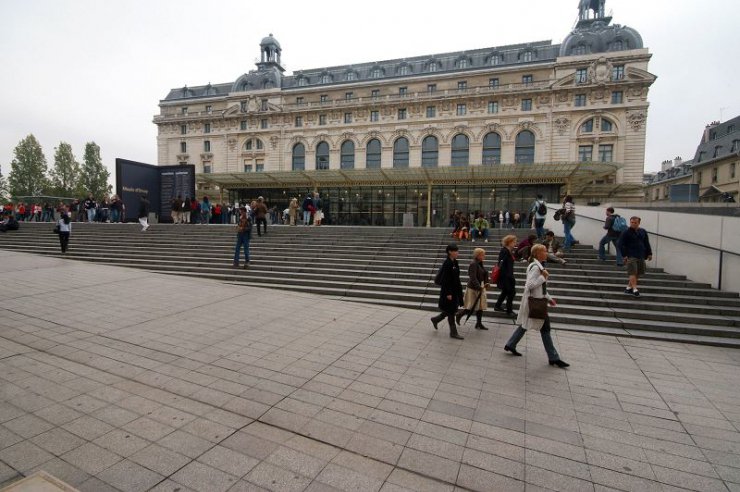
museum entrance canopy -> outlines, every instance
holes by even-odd
[[[553,163],[454,167],[416,168],[344,169],[291,171],[198,174],[196,178],[198,182],[216,185],[223,189],[256,188],[282,188],[297,187],[301,188],[348,187],[386,185],[425,185],[430,186],[448,184],[563,184],[569,187],[582,187],[613,174],[622,166],[616,163],[576,162],[557,162]]]

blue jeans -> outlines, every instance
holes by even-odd
[[[535,225],[536,233],[538,238],[544,238],[545,234],[544,225],[545,221],[544,217],[543,219],[535,219]]]
[[[113,209],[111,212],[111,221],[112,223],[116,223],[119,222],[120,215],[120,211],[117,209]]]
[[[571,233],[571,230],[574,225],[575,224],[571,222],[567,220],[563,221],[564,233],[565,239],[563,247],[565,251],[570,251],[571,248],[575,241],[575,239]]]
[[[304,225],[308,225],[310,221],[310,217],[311,217],[310,211],[306,210],[304,210],[303,213],[303,223]]]
[[[87,210],[87,216],[88,222],[94,222],[96,213],[96,209],[92,208]]]
[[[549,362],[561,360],[552,340],[551,334],[550,321],[548,316],[544,321],[544,323],[540,331],[542,341],[548,357]],[[509,347],[515,349],[520,340],[521,340],[526,332],[526,330],[519,325],[505,345]]]
[[[473,227],[471,230],[471,239],[475,240],[477,238],[482,236],[484,240],[488,240],[489,234],[489,233],[488,229],[479,230]]]
[[[238,266],[239,262],[239,258],[240,252],[242,246],[244,247],[245,263],[249,263],[250,260],[249,255],[250,235],[249,231],[244,233],[237,233],[237,238],[236,242],[234,255],[233,264]]]
[[[600,260],[606,260],[606,245],[610,243],[610,242],[614,244],[615,249],[616,253],[616,264],[620,266],[623,264],[623,258],[620,250],[617,246],[618,237],[611,237],[606,235],[599,241],[598,256]]]

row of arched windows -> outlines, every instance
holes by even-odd
[[[535,154],[535,136],[531,131],[525,130],[517,134],[515,144],[515,162],[521,164],[533,163]],[[494,131],[485,135],[482,142],[482,165],[500,164],[501,160],[501,136]],[[467,166],[470,160],[469,137],[462,133],[454,136],[451,142],[451,167],[457,167]],[[432,168],[439,166],[439,145],[438,138],[433,135],[428,135],[422,140],[421,151],[421,167]],[[409,140],[405,137],[398,137],[393,144],[393,168],[409,168]],[[377,139],[371,139],[366,145],[365,160],[365,167],[369,169],[376,169],[381,167],[381,142]],[[346,139],[340,146],[340,169],[351,169],[355,167],[355,142]],[[316,169],[329,169],[329,160],[330,150],[328,142],[322,141],[316,147],[315,159]],[[306,153],[304,144],[298,143],[293,146],[292,153],[292,170],[304,170]]]

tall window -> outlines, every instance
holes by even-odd
[[[466,104],[457,104],[457,113],[456,111],[457,116],[461,116],[466,115],[467,111],[466,110]]]
[[[393,168],[407,168],[409,164],[409,144],[408,140],[404,137],[400,137],[394,142],[393,149]]]
[[[187,134],[187,125],[180,125],[180,129],[182,135]]]
[[[292,170],[305,170],[305,148],[302,143],[298,143],[293,146],[292,155]]]
[[[717,183],[718,181],[718,167],[717,169],[716,167],[712,169],[711,175],[712,183]]]
[[[623,101],[623,91],[613,91],[611,97],[611,103],[614,104],[621,104]]]
[[[501,160],[501,138],[499,134],[494,132],[492,132],[485,135],[483,142],[482,165],[489,165],[500,164]]]
[[[586,68],[580,68],[576,70],[575,80],[576,84],[583,84],[588,82],[588,69]]]
[[[268,127],[268,119],[261,119],[260,126],[261,129],[267,129]]]
[[[453,137],[451,145],[451,165],[454,167],[458,167],[467,166],[469,162],[469,138],[464,134],[458,134]]]
[[[715,158],[719,156],[721,152],[723,147],[720,144],[719,146],[715,146],[713,154],[713,158]]]
[[[575,106],[577,107],[581,107],[586,106],[586,94],[576,94],[575,97]]]
[[[601,131],[604,132],[612,132],[613,130],[613,125],[611,121],[605,118],[601,118]]]
[[[579,146],[578,153],[578,162],[591,162],[592,160],[593,147],[590,145],[583,145]]]
[[[371,139],[366,146],[366,168],[381,168],[381,142],[377,139]]]
[[[261,110],[263,111],[267,111],[268,109],[268,100],[266,99],[262,99],[261,102]]]
[[[522,78],[522,83],[526,85],[532,84],[533,82],[533,75],[523,75]]]
[[[427,106],[426,110],[426,114],[427,118],[434,118],[436,115],[436,107],[434,106]]]
[[[521,110],[524,111],[531,111],[532,109],[532,99],[522,99],[521,104]]]
[[[247,121],[245,120],[241,120],[240,123],[240,130],[245,131],[243,130],[247,130]]]
[[[467,88],[467,81],[458,81],[457,87],[459,91],[465,91]]]
[[[494,89],[500,87],[499,78],[490,78],[489,81],[489,88],[490,88]]]
[[[371,90],[371,98],[374,99],[378,99],[380,96],[380,90],[378,89],[375,89]]]
[[[399,96],[401,96],[402,97],[407,95],[408,93],[407,87],[399,87]]]
[[[348,113],[344,113],[344,123],[347,124],[352,123],[352,113],[350,112],[346,112]]]
[[[603,144],[599,146],[599,162],[613,162],[613,144]]]
[[[496,54],[495,54],[491,56],[490,61],[490,65],[495,66],[501,64],[503,60],[502,59],[502,55]]]
[[[295,119],[295,127],[302,127],[303,125],[303,121],[302,116],[296,116]]]
[[[625,75],[625,66],[623,65],[617,65],[613,67],[612,72],[612,80],[620,80],[624,79]]]
[[[398,120],[405,120],[407,116],[407,111],[405,108],[401,108],[399,109],[398,110]]]
[[[533,59],[533,52],[531,51],[526,51],[522,54],[521,59],[521,61],[526,62],[531,62]]]
[[[379,112],[376,110],[370,112],[370,121],[373,122],[378,122],[379,120]]]
[[[535,138],[533,133],[529,130],[525,130],[516,135],[515,162],[518,164],[525,164],[534,163],[535,149]]]
[[[487,110],[489,114],[494,114],[499,112],[499,105],[497,101],[489,101],[487,106]]]
[[[734,162],[730,164],[730,177],[731,179],[735,179],[736,175],[736,162],[735,164]]]
[[[435,62],[431,62],[428,66],[428,72],[436,72],[438,69],[438,64]]]
[[[324,170],[329,169],[329,144],[323,141],[317,145],[316,150],[316,170]]]
[[[211,142],[207,140],[202,143],[204,144],[203,149],[204,152],[211,152]]]
[[[182,153],[186,153],[187,151],[187,143],[185,142],[180,142],[180,152]]]
[[[406,65],[402,65],[404,66],[399,67],[398,71],[398,75],[404,76],[409,74],[410,72],[409,67]]]
[[[204,126],[204,133],[211,133],[211,125],[210,123],[206,123]]]
[[[319,115],[319,125],[321,125],[322,126],[327,124],[327,115],[323,114]]]
[[[350,140],[347,140],[342,143],[341,148],[340,169],[353,169],[355,162],[355,147],[354,142]]]
[[[427,92],[431,94],[436,92],[437,86],[436,84],[428,84],[427,87]]]
[[[467,58],[461,58],[457,63],[457,68],[462,69],[468,68],[469,64],[469,62]]]
[[[438,140],[434,135],[429,135],[423,139],[422,144],[422,167],[429,168],[438,166]]]

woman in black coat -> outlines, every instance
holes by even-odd
[[[446,317],[450,328],[450,337],[461,340],[464,338],[458,334],[455,322],[455,315],[459,307],[463,305],[463,292],[460,280],[460,271],[457,259],[459,253],[457,245],[453,243],[448,245],[446,249],[447,257],[441,267],[435,279],[436,283],[441,286],[439,298],[438,306],[442,313],[436,316],[431,318],[434,328],[437,329],[440,322]]]
[[[512,235],[507,235],[502,240],[502,247],[500,251],[497,265],[501,268],[497,284],[497,287],[501,289],[501,293],[493,309],[500,312],[504,311],[502,304],[506,299],[506,314],[513,315],[513,299],[515,295],[514,261],[513,250],[516,244],[516,236]]]

